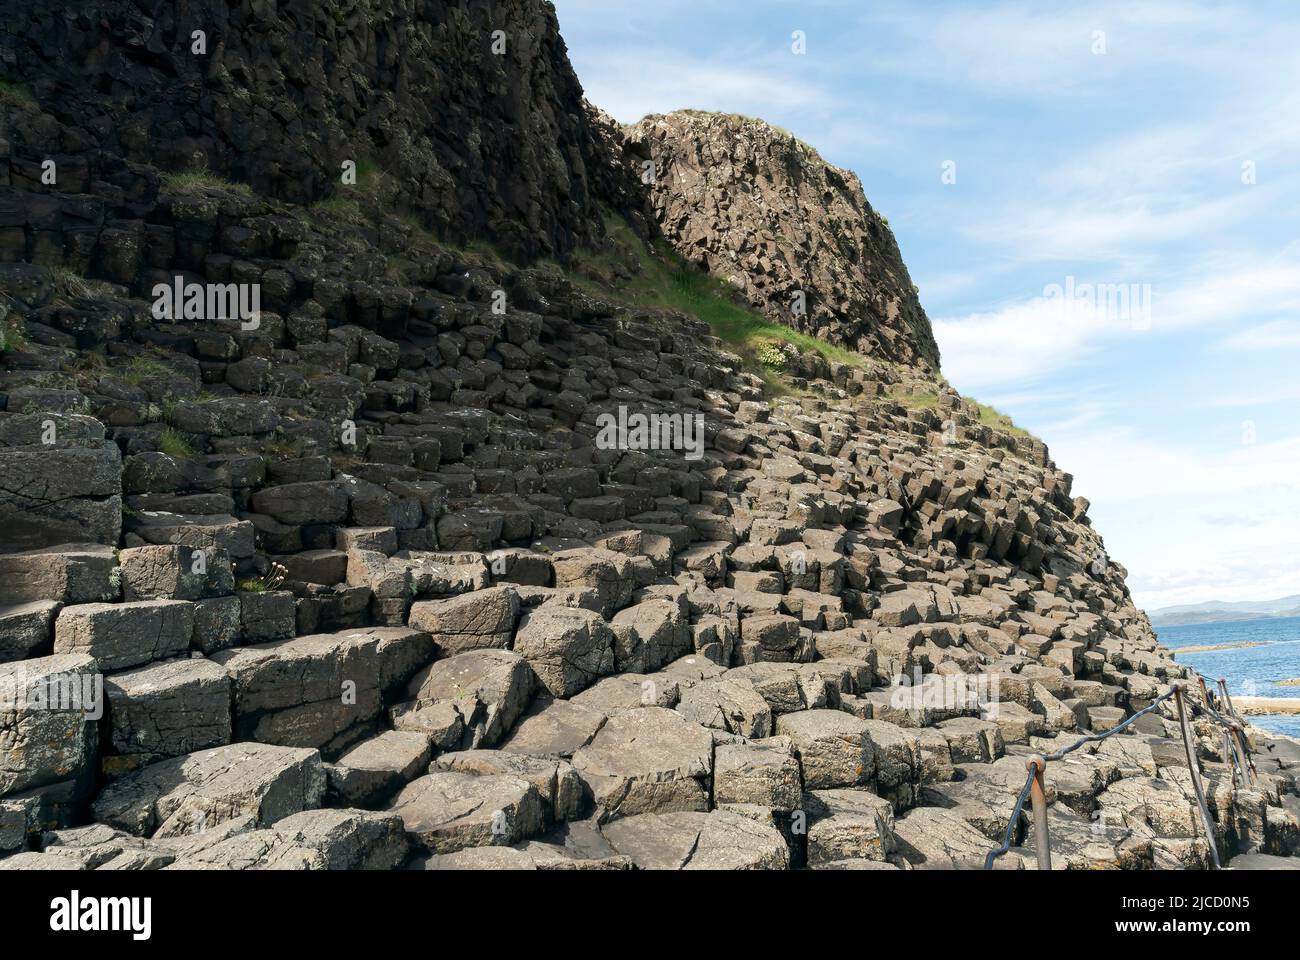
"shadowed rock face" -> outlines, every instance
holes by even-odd
[[[577,244],[602,235],[596,202],[613,196],[617,169],[605,159],[549,4],[518,0],[460,3],[443,0],[401,0],[385,3],[322,2],[236,5],[207,0],[178,5],[157,0],[112,0],[89,7],[11,0],[0,25],[0,60],[46,110],[79,129],[79,139],[58,145],[61,191],[83,194],[96,180],[118,188],[123,201],[149,204],[157,190],[156,178],[137,164],[175,171],[201,169],[251,186],[259,194],[300,204],[337,194],[344,160],[360,162],[363,179],[381,170],[398,204],[450,241],[484,236],[515,256],[563,256]],[[18,168],[15,186],[39,190],[40,159],[48,155],[48,130],[24,129],[21,116],[8,134],[17,155],[32,162]],[[192,53],[195,30],[205,31],[206,54]]]
[[[856,174],[828,165],[816,152],[787,133],[760,121],[733,115],[686,111],[647,117],[628,130],[629,153],[656,164],[651,196],[661,229],[684,258],[736,286],[752,304],[771,319],[840,346],[937,371],[940,353],[889,225],[870,207]],[[799,290],[806,295],[802,314],[791,306]]]

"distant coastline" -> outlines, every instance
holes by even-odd
[[[1153,627],[1184,626],[1211,623],[1231,623],[1300,617],[1300,610],[1289,610],[1276,613],[1251,613],[1247,614],[1209,611],[1170,614],[1163,616],[1149,615]]]
[[[1147,611],[1153,627],[1194,625],[1208,623],[1226,623],[1300,616],[1300,594],[1265,601],[1241,601],[1235,602],[1213,601],[1197,604],[1166,607]]]

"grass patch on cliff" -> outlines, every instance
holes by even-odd
[[[1032,437],[1032,434],[1016,425],[1010,416],[1006,415],[989,405],[972,400],[978,411],[977,422],[988,427],[1020,437]],[[896,393],[894,398],[908,410],[920,410],[937,409],[939,402],[939,393],[929,390],[919,390],[911,393]]]
[[[158,357],[145,353],[131,357],[125,364],[112,368],[108,371],[111,376],[126,383],[137,386],[148,380],[172,376],[174,369]]]
[[[335,196],[314,202],[308,208],[308,216],[314,219],[323,214],[350,217],[360,216],[361,210],[359,201],[353,197]]]
[[[490,272],[494,270],[508,270],[516,269],[505,252],[491,241],[480,237],[459,242],[452,248],[458,253],[472,266],[477,266]],[[534,265],[540,268],[549,268],[552,264],[544,261]]]
[[[939,396],[937,392],[929,391],[902,394],[896,398],[905,407],[912,410],[933,409],[938,406]]]
[[[866,359],[857,353],[775,323],[736,300],[733,291],[724,283],[690,265],[666,244],[660,243],[654,251],[649,250],[621,217],[611,215],[605,219],[611,249],[578,252],[578,266],[589,276],[600,277],[600,282],[583,284],[599,295],[620,298],[635,305],[667,308],[690,314],[707,323],[714,335],[745,361],[745,369],[762,377],[770,386],[781,382],[777,373],[784,365],[777,362],[781,344],[790,344],[802,351],[815,351],[827,360],[862,367]],[[630,279],[618,279],[618,267],[625,265],[616,248],[631,252],[637,263]]]
[[[254,194],[249,185],[233,181],[204,170],[164,174],[161,183],[164,192],[170,193],[189,194],[202,192],[206,190],[219,190],[250,197]]]
[[[976,401],[976,405],[979,410],[979,422],[992,428],[1006,432],[1017,436],[1032,437],[1032,434],[1016,425],[1010,416],[1002,413],[993,407]]]
[[[724,118],[743,123],[757,124],[793,139],[797,139],[785,128],[769,122],[761,118],[732,112],[711,111],[689,108],[677,111],[682,114],[693,118],[707,120],[715,118]]]
[[[180,431],[169,426],[163,429],[159,439],[159,448],[161,452],[178,459],[190,459],[196,456],[196,449],[188,437]]]
[[[71,269],[61,266],[55,266],[50,269],[55,295],[55,303],[69,305],[67,298],[105,298],[113,296],[116,292],[112,284],[108,282],[85,277]]]
[[[0,355],[24,352],[31,345],[23,326],[16,315],[5,315],[0,323]]]

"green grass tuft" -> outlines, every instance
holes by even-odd
[[[0,322],[0,355],[25,352],[31,344],[22,325],[15,315],[7,315]]]
[[[480,266],[510,269],[510,260],[500,248],[490,241],[480,238],[461,243],[457,249],[468,259],[478,262]]]
[[[164,428],[160,436],[159,445],[161,452],[179,459],[190,459],[196,456],[196,451],[192,443],[184,433],[169,426]]]
[[[236,193],[245,196],[252,196],[252,190],[249,185],[232,181],[204,170],[187,172],[165,174],[162,179],[163,192],[184,194],[199,192],[206,190],[219,190]]]
[[[1028,437],[1032,436],[1029,432],[1017,426],[1011,418],[991,406],[975,401],[979,411],[979,422],[992,428],[1020,436]]]
[[[132,385],[138,385],[147,380],[170,375],[174,370],[159,359],[146,354],[132,357],[122,366],[111,368],[108,373],[117,379]]]
[[[308,216],[315,217],[323,214],[327,214],[345,217],[356,217],[361,215],[361,208],[359,203],[354,197],[335,196],[315,202],[308,209]]]
[[[937,407],[939,398],[938,393],[929,391],[898,395],[898,401],[905,407],[912,410],[933,409]]]

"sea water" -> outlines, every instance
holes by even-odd
[[[1210,623],[1156,628],[1160,642],[1176,654],[1177,661],[1193,667],[1210,681],[1226,678],[1230,695],[1300,699],[1300,686],[1281,686],[1278,681],[1300,678],[1300,616]],[[1300,738],[1300,715],[1254,715],[1245,719],[1260,728]],[[1179,647],[1231,644],[1251,643],[1257,646],[1180,654]]]

